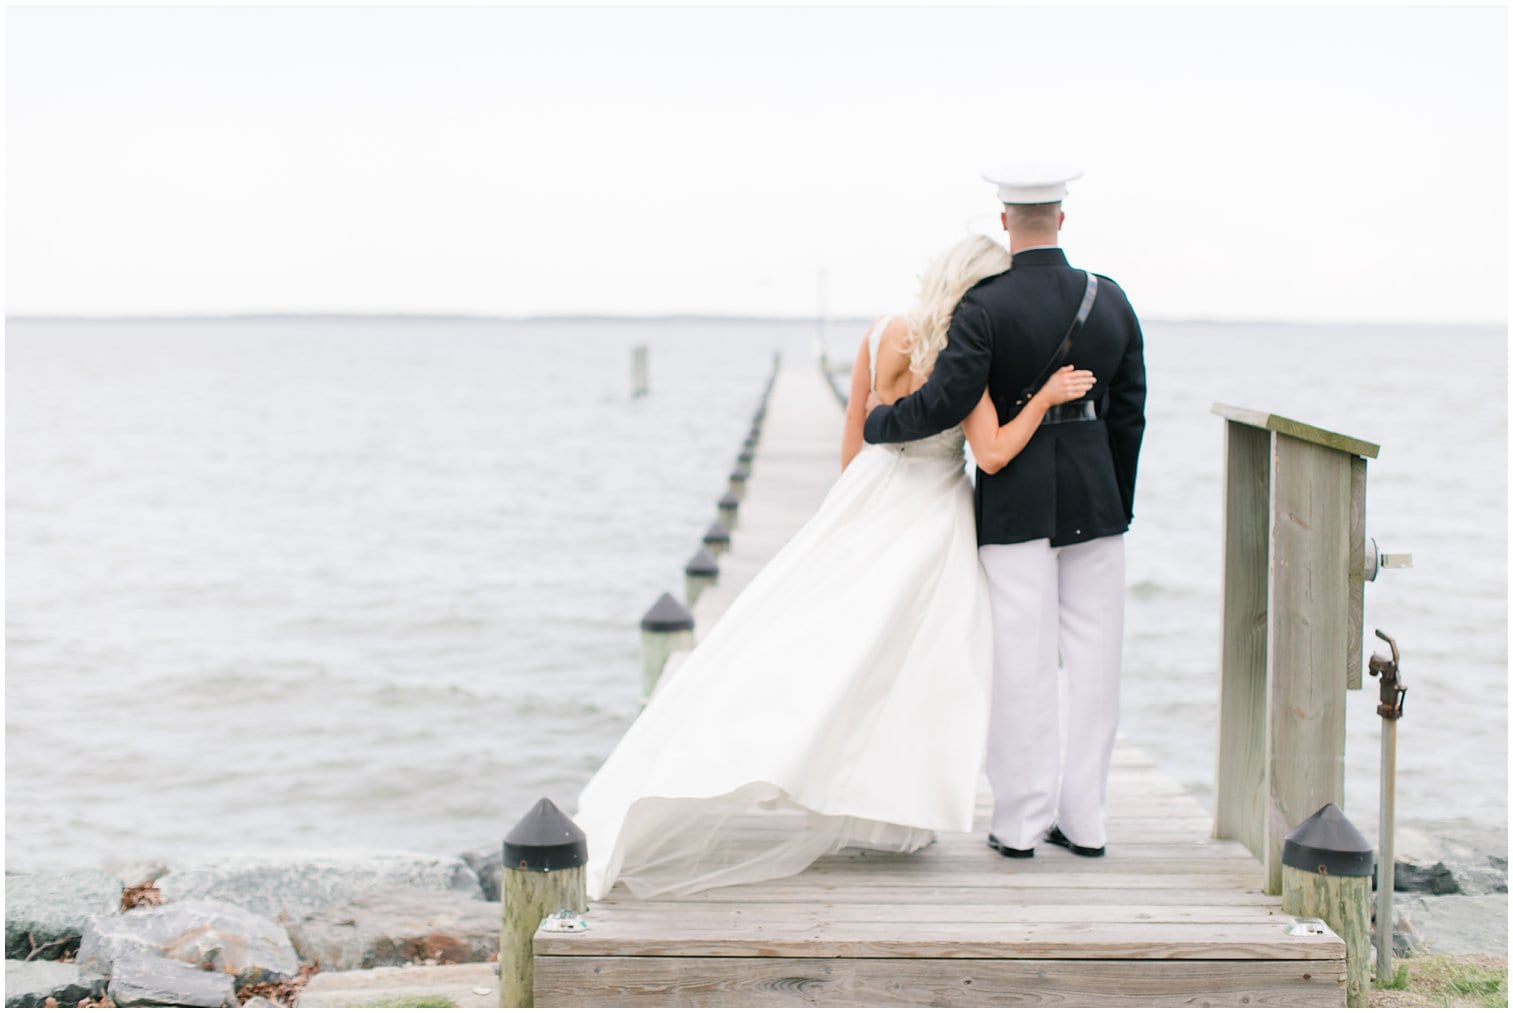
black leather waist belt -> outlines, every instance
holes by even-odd
[[[1097,418],[1095,404],[1090,401],[1080,401],[1051,406],[1042,418],[1041,425],[1081,421],[1091,421]]]

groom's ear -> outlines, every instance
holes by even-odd
[[[1065,216],[1064,212],[1058,211],[1058,231],[1060,231],[1064,225]]]
[[[1002,226],[1005,231],[1008,231],[1008,214],[1006,209],[1000,212],[1000,219]]]

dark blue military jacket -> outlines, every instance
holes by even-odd
[[[1101,274],[1094,307],[1067,360],[1095,374],[1096,384],[1086,397],[1097,406],[1097,420],[1042,425],[1019,454],[994,476],[977,471],[976,507],[979,544],[1011,544],[1049,537],[1052,545],[1072,544],[1126,531],[1132,519],[1137,462],[1144,429],[1145,375],[1140,325],[1121,288]],[[1086,285],[1084,273],[1071,267],[1061,248],[1040,248],[1018,252],[1009,271],[985,279],[969,290],[955,309],[944,348],[927,382],[915,393],[873,411],[865,422],[865,439],[875,444],[925,438],[960,423],[976,405],[985,386],[998,409],[1000,425],[1009,421],[1022,390],[1036,379],[1060,343],[1077,312]]]

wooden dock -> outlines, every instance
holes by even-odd
[[[1030,861],[1004,859],[985,846],[989,808],[986,782],[980,786],[976,828],[969,834],[946,834],[918,853],[903,856],[851,851],[824,859],[798,876],[668,900],[637,900],[620,887],[587,911],[588,930],[573,934],[539,931],[535,938],[535,1001],[538,1006],[1061,1006],[1270,1005],[1344,1006],[1345,946],[1335,933],[1294,934],[1277,897],[1264,895],[1263,867],[1240,842],[1212,839],[1213,817],[1128,742],[1119,742],[1112,770],[1108,856],[1089,860],[1044,844]],[[698,629],[707,630],[750,578],[817,506],[838,471],[840,413],[823,378],[811,367],[782,371],[769,399],[762,440],[717,587],[704,592],[694,610]]]

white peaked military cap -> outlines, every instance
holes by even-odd
[[[1063,165],[1026,163],[997,166],[984,171],[982,175],[985,180],[996,185],[999,199],[1003,204],[1035,204],[1059,202],[1066,196],[1066,183],[1081,177],[1082,169]]]

